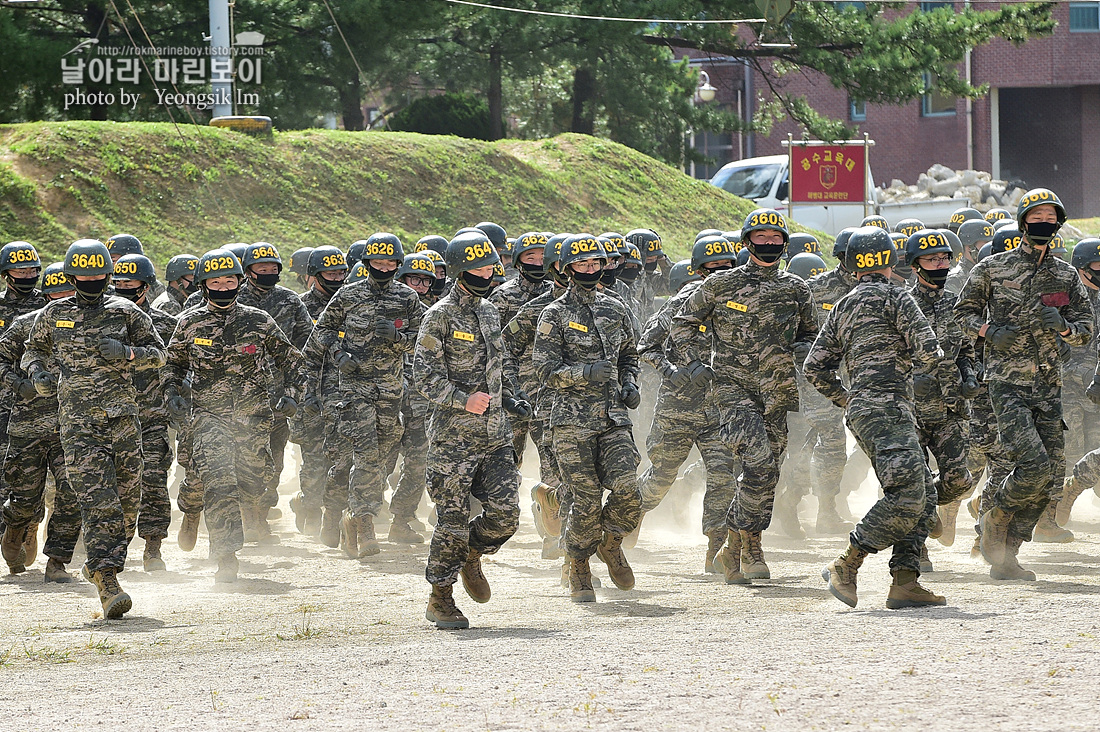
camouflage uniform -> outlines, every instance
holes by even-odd
[[[58,394],[61,440],[70,481],[80,504],[88,571],[92,573],[107,569],[121,570],[125,562],[127,546],[135,528],[130,517],[136,518],[141,491],[142,460],[138,418],[137,392],[131,374],[143,367],[158,368],[164,364],[164,347],[149,316],[128,300],[107,295],[88,305],[71,296],[46,305],[30,329],[21,365],[26,372],[34,373],[55,363],[60,373]],[[96,347],[100,338],[112,338],[145,352],[129,361],[107,361]]]
[[[854,290],[834,305],[804,364],[804,373],[812,385],[837,405],[846,404],[846,420],[858,443],[871,459],[884,494],[849,535],[852,546],[870,554],[893,546],[890,569],[920,572],[920,549],[927,536],[935,506],[935,489],[919,440],[913,404],[911,376],[913,361],[931,368],[942,356],[933,330],[910,295],[878,273],[864,274]],[[844,367],[851,385],[845,391],[837,371]]]
[[[420,395],[415,386],[412,354],[408,353],[403,360],[403,374],[404,384],[401,410],[403,429],[399,448],[403,459],[398,484],[390,498],[390,511],[396,523],[401,522],[407,524],[413,520],[425,490],[427,478],[427,459],[428,441],[427,428],[432,405]],[[425,311],[430,303],[422,302],[422,307]],[[431,299],[430,291],[424,298]]]
[[[787,442],[786,412],[798,411],[799,403],[792,352],[797,344],[810,344],[817,333],[812,296],[806,283],[796,275],[750,261],[743,266],[708,277],[692,294],[673,321],[670,339],[684,349],[676,364],[683,367],[694,361],[709,362],[715,372],[711,398],[721,411],[722,435],[741,462],[743,473],[734,503],[730,506],[728,521],[730,529],[755,533],[764,531],[770,524],[780,464]],[[713,329],[711,354],[695,346],[694,331],[704,324]]]
[[[385,482],[384,467],[388,465],[401,440],[402,356],[413,348],[422,315],[422,307],[416,292],[394,279],[381,286],[369,279],[344,286],[337,291],[321,314],[306,347],[306,367],[310,381],[309,393],[323,395],[322,369],[326,356],[336,349],[348,353],[358,363],[355,372],[336,376],[335,427],[337,432],[353,449],[353,463],[349,486],[349,513],[354,518],[375,517],[382,507]],[[378,320],[394,321],[400,338],[395,343],[374,334]]]
[[[1087,398],[1085,390],[1091,382],[1097,366],[1097,343],[1096,334],[1100,332],[1100,291],[1086,289],[1094,316],[1094,332],[1085,347],[1072,349],[1069,360],[1063,367],[1063,418],[1068,428],[1065,435],[1065,452],[1067,466],[1072,466],[1093,449],[1100,448],[1100,408]]]
[[[944,287],[947,292],[957,296],[962,290],[976,263],[962,256],[957,264],[952,268]]]
[[[174,316],[180,315],[183,311],[186,294],[179,290],[173,287],[167,287],[163,294],[152,300],[152,307]]]
[[[275,469],[269,446],[269,436],[273,426],[272,391],[276,382],[292,387],[300,386],[298,371],[300,355],[267,312],[235,303],[225,310],[206,307],[184,311],[168,348],[168,363],[162,374],[162,385],[167,393],[179,390],[189,371],[193,377],[192,397],[193,463],[204,487],[203,508],[210,537],[210,556],[218,558],[238,552],[243,546],[242,511],[259,511],[265,490]],[[278,382],[275,371],[282,372]]]
[[[498,308],[500,322],[504,325],[509,324],[523,305],[551,291],[552,286],[548,281],[532,282],[520,276],[495,289],[488,299]],[[526,420],[512,418],[514,437],[513,445],[518,459],[518,465],[522,466],[523,455],[526,449],[528,431],[532,429],[533,417]],[[533,385],[517,379],[520,389],[530,397],[535,391],[527,391],[527,387]],[[528,359],[528,363],[518,362],[521,372],[526,365],[526,371],[531,372],[533,368]]]
[[[56,488],[53,507],[48,524],[44,554],[65,564],[71,562],[81,526],[80,506],[68,478],[60,436],[57,396],[37,396],[28,401],[16,396],[8,424],[9,439],[3,470],[3,479],[9,494],[3,505],[4,525],[19,528],[42,522],[44,514],[44,493],[47,469],[53,474]],[[38,312],[32,312],[17,317],[0,337],[0,382],[9,385],[17,379],[27,378],[18,366],[25,350],[25,341]]]
[[[640,496],[637,483],[638,452],[632,437],[629,413],[620,396],[620,384],[637,380],[639,369],[634,332],[626,309],[617,299],[572,285],[565,295],[546,306],[539,317],[532,354],[536,375],[550,393],[549,424],[562,480],[570,495],[571,504],[565,529],[565,549],[573,559],[586,559],[594,554],[603,534],[619,538],[633,531],[640,519]],[[609,360],[614,367],[610,380],[602,384],[590,383],[581,376],[584,365]],[[611,493],[604,505],[603,494],[606,489]]]
[[[718,532],[725,537],[727,512],[735,496],[739,466],[719,434],[721,424],[717,405],[708,399],[706,389],[690,384],[677,389],[666,377],[659,388],[653,422],[647,441],[647,449],[651,463],[639,480],[642,511],[649,512],[658,506],[670,489],[693,444],[699,447],[706,469],[706,489],[703,501],[702,532],[707,535]],[[670,298],[662,309],[647,322],[639,347],[640,358],[662,374],[669,374],[675,369],[665,352],[678,346],[667,341],[673,317],[702,282],[698,281],[686,284],[678,294]],[[711,348],[709,326],[703,325],[696,329],[694,351],[705,352]]]
[[[1043,297],[1051,294],[1068,299],[1069,304],[1058,307],[1070,331],[1063,340],[1072,347],[1086,344],[1094,326],[1088,295],[1071,265],[1052,255],[1040,258],[1040,253],[1025,242],[1016,248],[987,258],[974,267],[954,309],[961,325],[972,338],[986,335],[982,330],[988,321],[991,327],[1011,325],[1020,329],[1014,344],[999,350],[986,339],[984,352],[985,374],[1001,440],[1014,469],[1002,486],[996,486],[991,504],[1012,515],[1007,535],[1015,541],[1029,541],[1035,525],[1050,501],[1059,499],[1065,466],[1061,395],[1061,367],[1057,334],[1043,327],[1040,318]]]
[[[137,393],[143,465],[141,494],[136,524],[138,536],[145,539],[167,537],[171,518],[171,504],[168,492],[168,472],[171,467],[173,456],[168,434],[169,418],[160,382],[159,365],[147,363],[133,369],[133,380]],[[169,343],[178,321],[174,316],[150,307],[147,303],[137,305],[151,318],[155,330],[163,343]]]
[[[299,481],[304,508],[320,510],[324,498],[329,471],[334,463],[326,451],[326,422],[324,416],[325,411],[320,415],[310,415],[301,408],[290,423],[291,431],[291,440],[300,446],[302,454],[302,463],[299,475]],[[331,296],[312,288],[300,298],[314,324],[330,300]],[[329,355],[321,366],[322,394],[335,392],[336,370]],[[342,483],[346,485],[350,470],[350,456],[347,469],[342,475]],[[346,506],[346,495],[337,510],[342,511]],[[339,454],[350,455],[350,449],[341,449]]]
[[[453,585],[471,550],[483,554],[495,553],[517,530],[520,512],[518,501],[519,475],[515,465],[511,428],[501,400],[514,392],[509,354],[504,347],[496,308],[482,298],[474,297],[458,286],[428,310],[419,329],[414,355],[414,383],[420,394],[431,403],[433,409],[428,427],[427,479],[429,495],[436,505],[437,517],[424,576],[431,585]],[[479,416],[464,409],[470,394],[480,391],[491,395],[488,409]],[[481,501],[483,512],[470,520],[470,496]]]

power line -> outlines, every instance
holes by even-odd
[[[325,6],[352,60],[358,71],[360,81],[365,81],[365,76],[359,63],[346,38],[343,31],[330,6],[328,0],[323,0]]]
[[[655,23],[688,25],[693,24],[734,24],[763,23],[768,22],[762,18],[740,19],[670,19],[648,18],[632,18],[612,16],[600,16],[515,8],[476,2],[469,0],[444,0],[450,3],[488,9],[533,15],[585,20],[626,22],[651,24]]]

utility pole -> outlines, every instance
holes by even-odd
[[[231,44],[230,33],[229,8],[228,0],[208,0],[210,21],[210,40],[212,51],[210,64],[219,63],[222,68],[229,68],[226,64],[231,63],[230,48]],[[233,90],[232,81],[217,81],[212,83],[212,92],[216,102],[213,106],[213,117],[228,116],[233,114],[232,98]]]

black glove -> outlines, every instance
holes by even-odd
[[[1068,324],[1056,307],[1050,306],[1044,306],[1041,310],[1041,321],[1044,328],[1059,333],[1066,331],[1068,328]]]
[[[28,401],[32,400],[38,396],[38,392],[35,387],[34,383],[29,379],[17,378],[13,385],[13,389],[23,401]]]
[[[533,411],[531,405],[528,400],[506,396],[502,400],[502,404],[505,412],[520,419],[527,419],[531,416]]]
[[[691,372],[686,368],[678,368],[674,367],[664,376],[674,388],[681,389],[687,386],[691,381]]]
[[[792,351],[795,364],[800,370],[811,349],[811,345],[803,342],[793,344]]]
[[[129,348],[116,339],[110,338],[101,338],[98,342],[98,349],[103,358],[110,361],[123,360],[127,360],[129,353]]]
[[[936,393],[938,384],[936,378],[928,375],[919,374],[914,376],[914,393],[916,397],[923,398]]]
[[[38,369],[32,376],[32,381],[35,389],[40,396],[50,396],[56,392],[57,380],[53,374],[44,369]]]
[[[335,353],[334,362],[340,373],[347,375],[354,374],[358,369],[358,363],[356,359],[347,352],[342,350]]]
[[[316,417],[322,415],[322,404],[315,395],[308,394],[303,398],[302,407],[305,414],[312,417]]]
[[[709,366],[697,360],[688,364],[687,368],[690,374],[692,386],[698,388],[704,388],[712,382],[714,378],[714,373],[710,366]]]
[[[187,401],[180,394],[170,395],[167,401],[167,408],[172,419],[177,420],[187,415],[189,411]]]
[[[584,365],[582,373],[584,379],[590,383],[599,384],[603,384],[609,381],[613,375],[614,367],[610,361],[602,360],[593,363]]]
[[[376,324],[375,331],[376,336],[392,342],[396,342],[401,340],[401,335],[398,331],[394,322],[380,319]]]
[[[1086,395],[1090,401],[1097,405],[1100,405],[1100,381],[1098,381],[1096,376],[1094,376],[1093,380],[1086,389]]]
[[[292,419],[297,412],[298,406],[295,400],[287,396],[283,396],[277,402],[273,410],[274,416],[288,419]]]
[[[1013,345],[1019,334],[1019,328],[1015,326],[996,326],[987,329],[985,337],[996,349],[1001,350],[1009,348]]]
[[[971,375],[962,380],[960,387],[960,394],[965,399],[973,399],[978,396],[980,390],[980,386],[979,382],[975,376]]]
[[[620,398],[628,409],[636,409],[640,406],[641,395],[637,385],[629,381],[621,386],[620,393]]]

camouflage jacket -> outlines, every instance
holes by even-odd
[[[729,406],[759,407],[767,415],[799,410],[793,351],[796,344],[810,345],[816,336],[818,328],[814,315],[814,303],[808,285],[795,275],[779,270],[777,266],[764,267],[751,260],[743,266],[711,275],[691,295],[673,320],[669,339],[678,346],[671,352],[680,367],[697,360],[710,364],[715,372],[714,386],[719,403]],[[698,349],[696,336],[701,325],[712,329],[711,353]]]
[[[638,347],[640,359],[652,366],[663,378],[658,392],[655,414],[670,415],[699,412],[705,407],[707,391],[689,384],[678,389],[668,381],[667,377],[675,367],[668,356],[669,350],[675,348],[668,338],[673,318],[703,281],[688,282],[676,295],[669,298],[660,311],[652,316],[646,324]],[[688,348],[706,353],[712,348],[709,323],[697,327],[693,335],[694,345]]]
[[[988,322],[991,327],[1010,325],[1020,328],[1016,341],[1007,349],[996,349],[986,338],[984,351],[985,379],[1025,386],[1041,383],[1061,384],[1061,371],[1057,334],[1044,328],[1040,318],[1044,300],[1065,305],[1055,305],[1067,323],[1069,332],[1063,340],[1071,346],[1084,346],[1088,341],[1093,329],[1093,315],[1086,290],[1073,266],[1052,255],[1039,258],[1039,253],[1025,243],[1014,249],[988,257],[975,266],[959,297],[955,310],[960,323],[969,336],[976,339]]]
[[[164,293],[159,296],[152,301],[152,307],[172,315],[177,316],[182,313],[185,300],[185,296],[183,292],[171,287],[167,287]]]
[[[358,368],[353,374],[336,374],[336,387],[341,402],[358,398],[374,399],[381,395],[393,400],[401,399],[403,384],[403,355],[412,351],[421,322],[423,309],[415,291],[394,279],[381,287],[369,279],[341,287],[332,297],[318,318],[316,326],[306,345],[306,369],[309,376],[312,393],[322,396],[322,368],[326,357],[338,350],[345,351],[357,360]],[[393,342],[374,335],[379,320],[392,321],[397,328],[401,340]]]
[[[25,350],[25,341],[40,310],[16,316],[0,337],[0,381],[12,396],[12,406],[8,426],[8,434],[13,437],[30,438],[57,433],[59,427],[57,395],[37,396],[27,401],[10,391],[15,380],[30,378],[19,366]]]
[[[27,313],[37,311],[46,305],[47,301],[38,289],[27,295],[20,297],[9,287],[0,300],[0,332],[9,328],[18,316]]]
[[[320,315],[331,299],[331,296],[321,293],[316,288],[312,288],[305,293],[299,296],[300,300],[305,307],[310,317],[313,324],[315,324]]]
[[[1097,368],[1098,356],[1097,346],[1100,333],[1100,292],[1086,287],[1086,292],[1093,310],[1094,320],[1094,328],[1089,340],[1084,347],[1073,348],[1068,362],[1063,367],[1063,379],[1068,383],[1072,383],[1078,391],[1083,391],[1091,382]]]
[[[198,290],[187,297],[182,306],[182,312],[205,305],[206,300],[201,290]]]
[[[601,431],[613,426],[628,426],[632,425],[627,408],[620,398],[620,385],[630,381],[637,383],[639,364],[633,327],[625,307],[618,300],[594,291],[586,291],[574,286],[543,310],[538,320],[532,354],[536,375],[546,386],[550,400],[550,427],[573,425]],[[584,366],[603,360],[610,361],[614,367],[611,379],[603,384],[590,383],[582,376]]]
[[[143,427],[153,424],[166,424],[169,420],[163,390],[161,386],[160,367],[149,363],[134,369],[133,379],[137,394],[139,409],[139,416]],[[167,313],[145,304],[137,306],[150,316],[155,330],[163,343],[169,343],[177,325],[177,318]]]
[[[274,384],[281,382],[291,387],[300,386],[301,355],[267,312],[236,303],[223,311],[206,307],[187,310],[181,316],[168,348],[167,367],[162,370],[162,386],[165,391],[179,390],[186,375],[192,372],[192,410],[194,416],[207,415],[226,421],[246,421],[258,431],[270,430],[273,423],[272,400],[276,396]],[[272,369],[280,371],[278,379]]]
[[[39,367],[50,369],[54,364],[59,372],[58,395],[61,419],[100,423],[109,418],[139,414],[134,374],[140,368],[160,368],[165,362],[164,345],[154,328],[151,318],[131,301],[107,295],[92,305],[80,304],[74,296],[52,301],[43,308],[29,332],[21,365],[28,374]],[[145,349],[142,357],[121,361],[109,361],[100,354],[98,343],[101,338],[112,338],[132,347]]]
[[[510,444],[512,437],[511,425],[503,409],[502,397],[514,395],[515,385],[507,374],[512,373],[511,358],[503,343],[497,309],[487,300],[473,296],[457,286],[425,313],[416,342],[413,360],[414,384],[420,394],[432,404],[433,409],[428,428],[430,441],[461,439],[485,449],[493,449]],[[476,415],[464,409],[469,396],[476,392],[484,392],[490,395],[490,405],[484,414]]]
[[[642,324],[637,314],[626,297],[621,294],[617,289],[600,285],[596,288],[599,293],[612,298],[619,302],[623,306],[631,325],[634,335],[635,342],[639,342],[642,332]],[[665,301],[661,301],[660,306],[663,307]]]
[[[962,379],[972,376],[977,377],[979,370],[973,343],[963,331],[954,314],[956,296],[944,289],[933,289],[924,285],[919,281],[909,290],[921,311],[933,329],[945,357],[933,365],[914,364],[914,374],[931,376],[937,379],[937,391],[932,396],[916,400],[916,415],[923,424],[945,420],[948,410],[964,417],[968,415],[966,400],[962,397],[960,388]]]
[[[807,283],[812,294],[815,305],[814,309],[816,320],[819,326],[824,323],[829,313],[837,302],[856,286],[856,280],[853,275],[840,267],[837,267],[829,271],[812,277]]]
[[[506,282],[494,290],[489,299],[498,309],[500,322],[506,325],[515,315],[521,306],[549,290],[551,286],[548,282],[538,282],[532,283],[522,276],[519,276]]]
[[[932,327],[908,292],[901,287],[888,282],[882,274],[869,274],[862,277],[854,290],[838,302],[830,312],[803,366],[803,371],[808,381],[821,393],[839,406],[847,400],[848,409],[878,406],[891,401],[912,404],[912,373],[914,361],[929,369],[944,357]],[[846,369],[851,385],[846,391],[837,373],[842,366]]]
[[[505,326],[502,333],[504,344],[511,357],[510,362],[512,370],[511,377],[533,402],[536,407],[540,401],[539,396],[544,386],[536,374],[532,356],[537,324],[540,315],[547,305],[565,294],[566,290],[555,283],[550,289],[522,306],[515,315]]]
[[[299,350],[303,349],[308,338],[313,329],[313,319],[299,296],[294,291],[279,285],[266,290],[256,287],[246,279],[240,291],[238,301],[241,305],[253,307],[263,310],[270,315],[295,347]]]
[[[952,268],[943,289],[957,296],[960,293],[976,263],[962,256],[956,266]]]
[[[640,317],[649,318],[657,309],[654,303],[654,297],[669,295],[669,277],[672,264],[666,260],[659,260],[659,268],[651,272],[643,269],[634,286],[637,301],[641,308]]]

